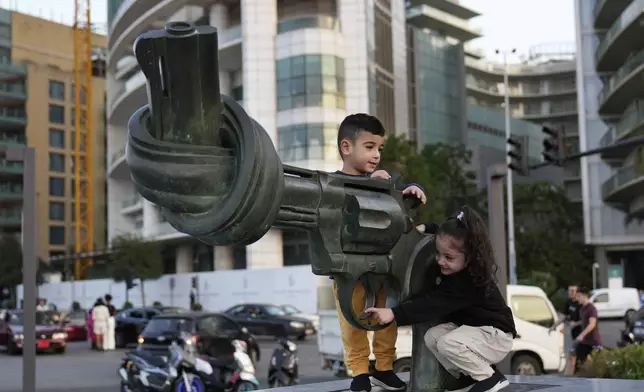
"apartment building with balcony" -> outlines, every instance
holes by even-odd
[[[73,176],[74,138],[72,115],[75,106],[73,100],[73,33],[71,27],[20,13],[0,9],[0,145],[32,146],[36,152],[36,180],[38,231],[38,256],[45,261],[51,256],[67,252],[74,245],[74,217]],[[98,246],[103,246],[105,235],[104,220],[101,213],[104,209],[104,134],[102,124],[102,106],[104,90],[104,79],[95,77],[94,90],[94,121],[95,137],[92,141],[96,153],[94,165],[94,207],[96,211],[95,237]],[[22,180],[23,168],[20,164],[0,162],[0,230],[4,233],[17,233],[21,231]],[[105,37],[96,35],[93,40],[97,48],[105,47]]]
[[[577,62],[580,142],[583,150],[609,146],[642,134],[644,127],[644,86],[641,79],[644,73],[644,0],[584,1],[577,0],[575,4],[577,41],[579,50]],[[595,246],[601,281],[605,286],[610,278],[621,279],[624,285],[644,288],[644,225],[641,220],[644,216],[644,147],[619,147],[603,154],[584,158],[581,163],[583,204],[586,242]]]
[[[565,133],[568,153],[579,153],[579,139],[577,121],[577,99],[575,49],[574,44],[548,44],[531,48],[526,59],[518,64],[508,64],[509,94],[511,114],[514,118],[532,122],[541,125],[547,125],[564,129]],[[504,81],[505,65],[475,58],[468,56],[465,61],[467,77],[466,82],[468,102],[473,105],[504,110],[505,85]],[[567,163],[562,172],[563,184],[570,200],[582,203],[580,166],[578,162]],[[543,177],[541,172],[532,173]]]

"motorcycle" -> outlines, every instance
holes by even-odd
[[[298,348],[296,344],[290,341],[286,338],[279,338],[278,341],[280,346],[273,351],[268,372],[268,382],[269,388],[298,385],[299,381],[299,359],[297,353]]]
[[[196,357],[195,366],[189,371],[194,371],[196,376],[203,380],[206,386],[207,392],[231,392],[254,391],[259,390],[259,382],[255,375],[255,368],[251,358],[247,352],[247,346],[245,342],[240,340],[234,340],[232,343],[234,350],[233,359],[205,357]]]
[[[128,352],[118,371],[121,381],[120,392],[146,392],[150,391],[169,392],[206,392],[206,387],[201,378],[192,371],[196,364],[196,355],[185,342],[190,341],[186,339],[181,339],[179,345],[176,340],[171,343],[169,358],[160,357],[143,352]]]

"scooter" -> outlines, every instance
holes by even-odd
[[[121,381],[120,392],[146,392],[150,391],[169,392],[206,392],[205,384],[193,370],[196,364],[196,357],[189,347],[184,350],[186,339],[182,342],[172,341],[170,348],[170,354],[168,359],[143,352],[128,352],[118,371]]]
[[[298,346],[286,338],[282,337],[277,339],[280,346],[273,351],[268,372],[268,382],[269,388],[298,385],[299,381],[299,358],[297,354]]]
[[[259,382],[255,375],[255,368],[251,359],[247,352],[247,346],[245,342],[240,340],[233,340],[232,344],[235,349],[232,360],[208,357],[196,357],[195,367],[193,368],[194,374],[204,381],[207,392],[231,392],[254,391],[259,390]]]

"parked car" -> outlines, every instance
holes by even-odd
[[[641,303],[639,293],[636,288],[621,288],[617,289],[601,288],[593,291],[591,295],[590,300],[594,305],[597,310],[599,319],[608,318],[622,318],[627,319],[633,316],[640,307]]]
[[[61,354],[65,352],[67,335],[61,326],[59,322],[52,319],[52,312],[36,312],[36,346],[37,352],[53,351]],[[0,347],[5,348],[8,353],[13,355],[22,352],[24,341],[24,315],[22,310],[12,310],[10,311],[5,311],[0,322]]]
[[[243,304],[232,307],[224,312],[240,324],[248,329],[252,334],[257,335],[277,337],[294,337],[300,340],[304,339],[308,336],[315,334],[316,330],[312,322],[302,317],[290,316],[281,308],[277,306],[268,304]]]
[[[88,312],[85,310],[75,310],[73,311],[61,313],[61,323],[67,335],[67,342],[83,342],[87,341],[89,336],[88,329]]]
[[[315,314],[304,313],[292,305],[282,305],[281,307],[287,315],[292,316],[300,317],[311,321],[315,327],[316,331],[319,330],[319,323],[320,319],[319,315]]]
[[[179,307],[144,307],[136,308],[126,309],[118,313],[115,317],[115,344],[117,348],[123,348],[129,345],[135,345],[139,336],[150,320],[154,317],[159,315],[183,313],[189,310]]]
[[[195,344],[198,352],[211,357],[225,357],[232,358],[235,350],[232,344],[232,340],[240,340],[246,342],[249,355],[257,362],[260,358],[260,349],[256,339],[249,331],[225,315],[216,313],[191,312],[187,313],[164,314],[154,317],[146,326],[137,339],[137,351],[143,351],[162,356],[167,355],[171,341],[179,334],[183,332],[193,336],[191,344]]]

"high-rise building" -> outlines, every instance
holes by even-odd
[[[36,182],[38,231],[37,254],[43,260],[68,252],[75,242],[74,191],[74,134],[73,113],[75,106],[73,88],[74,51],[72,27],[23,14],[0,9],[0,141],[2,145],[27,145],[34,148],[36,153]],[[92,143],[95,152],[93,189],[96,220],[94,237],[97,246],[102,247],[105,239],[104,208],[105,181],[103,109],[105,80],[103,71],[102,76],[94,77],[93,98],[94,139],[86,141]],[[20,232],[21,224],[22,180],[23,167],[19,165],[2,162],[0,166],[0,229],[4,232]],[[105,36],[93,35],[93,45],[98,49],[105,48]],[[81,102],[82,110],[86,109],[86,103]],[[81,100],[86,100],[81,93]]]
[[[526,60],[518,64],[508,64],[509,96],[512,117],[542,125],[556,127],[565,131],[568,153],[577,153],[579,149],[579,141],[577,121],[577,101],[575,49],[574,45],[555,44],[538,46],[531,49]],[[466,83],[469,104],[504,111],[505,86],[504,81],[505,65],[468,56],[465,61],[467,76]],[[581,203],[581,177],[578,162],[572,162],[565,165],[563,172],[563,184],[570,200]],[[531,136],[531,151],[543,141],[543,134],[535,139]],[[541,170],[532,174],[546,178],[552,178],[553,170],[548,174]]]
[[[575,4],[576,16],[576,35],[578,51],[577,66],[580,144],[583,151],[615,144],[641,134],[644,127],[644,90],[641,82],[644,69],[644,0],[598,0],[594,1],[576,0]],[[585,242],[595,246],[601,284],[622,284],[644,288],[644,225],[640,222],[644,215],[644,151],[642,145],[614,149],[601,155],[590,156],[581,160],[582,189],[585,233]]]

